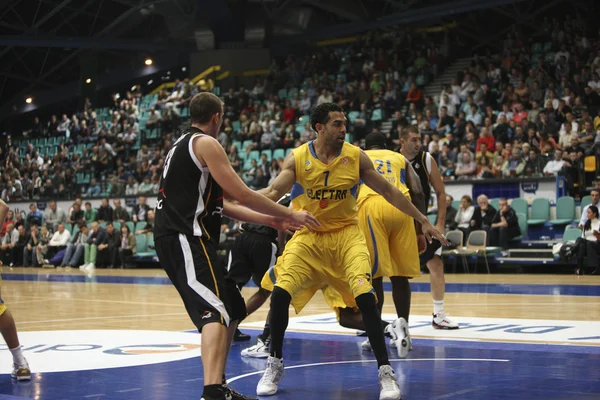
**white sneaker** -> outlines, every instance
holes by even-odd
[[[89,264],[83,264],[79,266],[79,269],[83,271],[83,270],[87,270],[86,269]]]
[[[268,341],[264,343],[259,337],[256,344],[252,346],[241,351],[241,357],[260,358],[266,358],[270,356],[269,349],[269,345]]]
[[[390,365],[382,365],[379,369],[378,375],[381,388],[380,395],[380,400],[397,400],[401,399],[401,392],[396,379],[395,373]]]
[[[371,347],[369,339],[367,339],[360,344],[360,345],[363,351],[372,351],[372,347]]]
[[[400,358],[406,358],[410,350],[412,350],[412,340],[409,333],[408,325],[407,321],[403,318],[399,318],[391,324],[386,327],[387,330],[389,328],[392,338],[390,341],[390,347],[394,347],[398,349],[399,354]]]
[[[278,384],[284,374],[284,369],[283,360],[275,357],[269,356],[267,360],[267,366],[262,377],[259,382],[257,386],[257,396],[267,396],[276,394],[278,389]]]
[[[25,365],[18,366],[17,364],[13,364],[13,369],[11,375],[12,378],[17,380],[18,381],[26,381],[31,380],[31,372],[27,363],[23,364]]]
[[[95,265],[92,263],[90,263],[86,266],[85,270],[89,272],[93,272],[95,269]]]
[[[432,326],[436,329],[441,329],[450,330],[459,329],[459,328],[458,324],[452,321],[447,317],[446,313],[442,311],[442,312],[433,315]]]

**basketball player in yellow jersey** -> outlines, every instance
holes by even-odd
[[[263,396],[276,394],[283,371],[283,340],[289,317],[289,306],[292,302],[298,313],[317,290],[327,284],[339,292],[347,305],[359,307],[379,367],[380,399],[399,399],[401,395],[393,370],[389,364],[383,329],[371,282],[371,264],[367,246],[363,234],[358,226],[356,196],[360,179],[395,206],[421,223],[424,235],[430,242],[432,236],[444,242],[445,239],[398,189],[376,172],[369,157],[357,147],[345,142],[347,120],[341,107],[333,103],[323,103],[317,107],[311,116],[311,126],[318,134],[318,138],[296,149],[286,158],[281,173],[262,193],[275,201],[291,189],[292,208],[311,212],[317,219],[320,226],[313,231],[306,229],[297,231],[287,245],[274,270],[263,278],[262,287],[272,291],[270,310],[271,344],[266,370],[257,387],[257,394]],[[276,279],[274,288],[272,280],[274,275]]]
[[[2,299],[0,297],[0,331],[13,357],[13,370],[11,376],[14,379],[18,381],[29,381],[31,378],[31,373],[27,362],[23,355],[21,346],[19,342],[18,336],[14,319],[11,313],[7,308]],[[9,209],[6,203],[0,199],[0,224],[3,224]],[[0,266],[3,264],[0,261]]]
[[[373,285],[378,302],[378,309],[381,314],[384,302],[383,277],[389,277],[392,283],[392,294],[398,318],[394,323],[386,326],[385,330],[392,338],[390,345],[398,348],[400,357],[405,358],[412,346],[407,323],[410,311],[411,291],[408,279],[419,276],[420,270],[419,252],[425,250],[426,244],[423,234],[419,235],[419,245],[417,245],[417,233],[413,219],[393,206],[371,188],[361,185],[358,198],[358,207],[359,225],[365,236],[371,259],[372,267]],[[422,187],[418,176],[403,155],[386,149],[386,137],[378,132],[371,132],[365,139],[366,153],[374,163],[376,171],[404,194],[421,211],[425,211],[426,205]],[[339,321],[342,326],[364,330],[362,318],[352,309],[345,306],[340,295],[330,286],[323,289],[325,300],[338,314]],[[371,343],[367,340],[361,344],[363,350],[371,350]],[[420,234],[420,224],[417,228]]]

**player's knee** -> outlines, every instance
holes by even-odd
[[[275,310],[286,309],[288,308],[292,298],[290,294],[285,290],[277,286],[275,286],[271,296],[271,311]]]
[[[376,299],[373,293],[365,293],[356,297],[356,302],[359,309],[363,312],[367,310],[373,309],[377,309],[377,304]]]
[[[440,257],[436,256],[430,260],[427,264],[427,266],[429,270],[432,275],[436,275],[443,274],[443,263]]]

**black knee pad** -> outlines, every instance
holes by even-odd
[[[277,286],[275,286],[273,291],[271,295],[271,310],[276,309],[284,308],[288,308],[292,298],[290,294],[285,290]]]
[[[361,311],[363,311],[371,309],[377,309],[377,304],[375,296],[373,293],[367,293],[360,295],[355,299],[357,304],[357,305]]]

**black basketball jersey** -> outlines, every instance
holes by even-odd
[[[431,162],[426,159],[432,156],[428,153],[423,151],[419,151],[413,160],[409,160],[413,168],[416,172],[419,177],[422,186],[426,201],[429,202],[431,194],[430,179],[430,169]]]
[[[277,243],[278,231],[275,229],[269,226],[251,223],[243,223],[240,229],[244,232],[251,232],[269,236],[272,242]],[[277,203],[284,206],[289,206],[291,199],[291,195],[288,193],[281,198]]]
[[[223,200],[222,189],[211,175],[208,167],[203,167],[194,154],[192,143],[194,138],[205,135],[201,130],[191,127],[176,141],[168,153],[165,159],[156,208],[154,232],[155,237],[181,233],[219,241]]]

